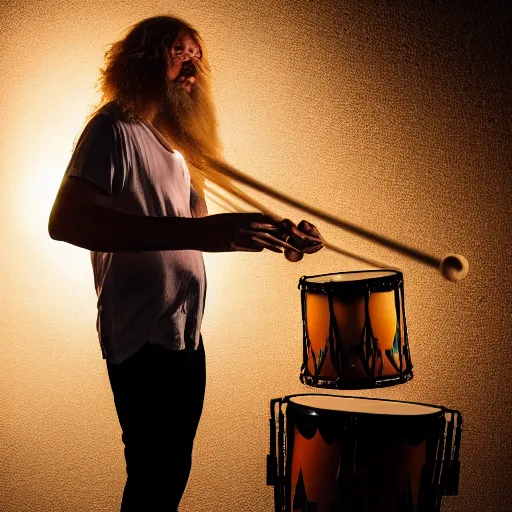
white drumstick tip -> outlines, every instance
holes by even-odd
[[[469,264],[467,260],[464,256],[456,254],[448,254],[442,258],[439,268],[442,275],[447,279],[453,282],[457,282],[463,280],[467,275],[469,271]]]

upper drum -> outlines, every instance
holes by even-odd
[[[393,385],[409,381],[413,377],[407,333],[404,299],[403,274],[395,270],[367,270],[363,271],[344,272],[302,277],[299,282],[301,294],[303,329],[303,361],[300,378],[303,383],[315,387],[342,389],[359,389]]]

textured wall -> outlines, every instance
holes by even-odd
[[[457,285],[444,281],[436,272],[358,238],[318,224],[326,237],[350,250],[401,268],[405,276],[407,315],[415,377],[408,385],[355,394],[436,403],[461,410],[464,416],[460,497],[445,499],[443,511],[508,511],[512,509],[511,470],[510,340],[511,261],[508,249],[511,223],[511,150],[510,146],[511,18],[507,0],[481,3],[477,9],[458,2],[312,2],[308,1],[210,2],[146,2],[2,2],[2,13],[0,165],[1,328],[0,354],[0,511],[114,511],[121,495],[124,476],[120,433],[95,332],[95,299],[87,252],[51,241],[46,234],[46,219],[76,136],[95,97],[93,85],[106,47],[126,26],[145,17],[169,11],[193,22],[205,36],[216,78],[215,92],[227,160],[266,183],[348,220],[439,256],[452,250],[466,255],[472,267],[468,279]],[[272,511],[272,489],[265,487],[265,457],[268,447],[268,407],[270,398],[307,390],[298,381],[302,340],[297,282],[300,275],[363,268],[362,264],[326,251],[292,265],[275,253],[206,255],[210,291],[203,332],[208,356],[208,385],[205,409],[198,433],[192,474],[181,511]],[[282,207],[280,212],[299,221],[302,214]]]

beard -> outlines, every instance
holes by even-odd
[[[174,80],[166,79],[165,88],[161,107],[154,121],[155,126],[164,136],[170,144],[181,152],[189,164],[200,168],[203,154],[216,158],[220,152],[220,144],[214,105],[207,77],[199,71],[194,76],[196,80],[189,93],[180,81],[182,74]]]
[[[166,80],[165,103],[162,112],[162,119],[175,135],[179,135],[182,137],[191,137],[191,127],[194,123],[195,118],[202,115],[200,106],[197,101],[195,88],[189,93],[183,86],[179,80]]]
[[[185,158],[190,174],[191,184],[198,196],[198,200],[194,208],[193,216],[203,216],[208,214],[205,199],[205,182],[208,169],[203,155],[215,158],[220,157],[221,149],[216,117],[208,76],[199,72],[194,73],[195,81],[189,93],[184,87],[179,76],[174,80],[166,79],[161,106],[153,122],[155,127],[167,141],[171,148],[176,148]]]

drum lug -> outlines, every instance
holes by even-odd
[[[275,485],[277,481],[277,458],[274,456],[268,454],[267,457],[267,476],[266,485],[271,486]]]
[[[452,460],[447,469],[446,477],[445,486],[443,494],[446,496],[457,496],[458,492],[460,472],[460,460]]]
[[[275,485],[277,482],[277,458],[272,456],[273,455],[267,455],[267,485]]]

